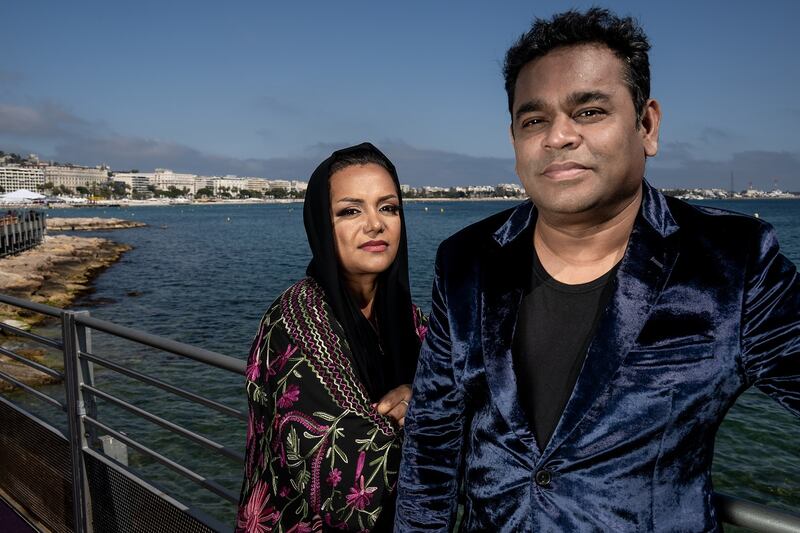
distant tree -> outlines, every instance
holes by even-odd
[[[113,182],[112,188],[112,192],[115,197],[119,198],[123,198],[128,196],[127,189],[131,188],[127,183],[121,182]]]
[[[214,196],[213,189],[210,187],[204,187],[200,189],[199,189],[195,195],[197,197],[208,197],[210,198]]]
[[[262,198],[263,194],[259,191],[256,190],[242,189],[239,194],[240,199],[241,198]]]
[[[76,190],[80,195],[85,196],[90,194],[90,190],[85,187],[81,186],[77,186],[76,189]]]
[[[269,192],[274,198],[279,199],[287,198],[288,196],[288,192],[286,188],[278,187],[276,188],[272,188]]]

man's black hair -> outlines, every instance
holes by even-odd
[[[524,66],[557,48],[574,45],[595,43],[607,46],[624,64],[624,80],[631,94],[638,122],[641,118],[645,104],[650,94],[650,73],[648,53],[650,46],[646,35],[636,20],[630,17],[620,18],[606,9],[594,7],[583,13],[573,10],[554,15],[550,20],[537,18],[528,32],[523,34],[507,52],[503,69],[509,109],[513,119],[513,108],[516,82],[520,72]]]

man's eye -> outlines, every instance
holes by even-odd
[[[545,121],[541,118],[536,117],[538,118],[529,118],[524,120],[521,124],[521,128],[527,128],[536,126],[541,124]]]
[[[577,115],[578,118],[590,119],[594,119],[602,117],[605,113],[602,109],[591,108],[593,109],[588,109],[580,111]]]

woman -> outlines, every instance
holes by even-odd
[[[308,185],[304,207],[304,222],[313,257],[305,278],[286,290],[266,312],[249,354],[246,379],[250,408],[245,473],[236,527],[237,531],[272,531],[297,532],[330,530],[391,531],[394,512],[394,489],[399,460],[402,427],[422,336],[425,331],[421,313],[410,301],[406,236],[398,179],[393,164],[370,143],[337,151],[314,171]]]

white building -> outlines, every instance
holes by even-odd
[[[150,178],[150,185],[154,185],[157,190],[168,190],[170,186],[180,190],[186,189],[188,194],[195,194],[197,190],[196,174],[176,173],[169,169],[164,169],[156,168],[152,178]]]
[[[108,182],[108,170],[104,167],[98,167],[92,168],[72,165],[66,166],[58,166],[52,165],[43,167],[45,183],[52,183],[55,187],[63,186],[74,191],[79,187],[89,188]]]
[[[126,184],[130,192],[142,193],[147,193],[151,178],[155,175],[151,173],[119,172],[114,174],[112,178],[113,182],[120,182]]]
[[[270,181],[263,178],[252,177],[246,178],[247,184],[246,189],[258,191],[262,193],[270,189]]]
[[[269,180],[270,185],[270,189],[282,188],[288,191],[292,189],[292,182],[288,180]]]
[[[297,192],[299,192],[306,191],[307,187],[307,182],[303,181],[296,180],[292,180],[291,183],[291,190]]]
[[[248,180],[231,175],[228,175],[222,178],[217,178],[213,180],[213,187],[214,195],[217,196],[224,192],[228,192],[232,196],[237,196],[241,190],[248,189]]]
[[[43,169],[36,167],[23,167],[16,165],[9,165],[7,166],[0,166],[0,186],[8,193],[22,189],[37,191],[45,182]]]

